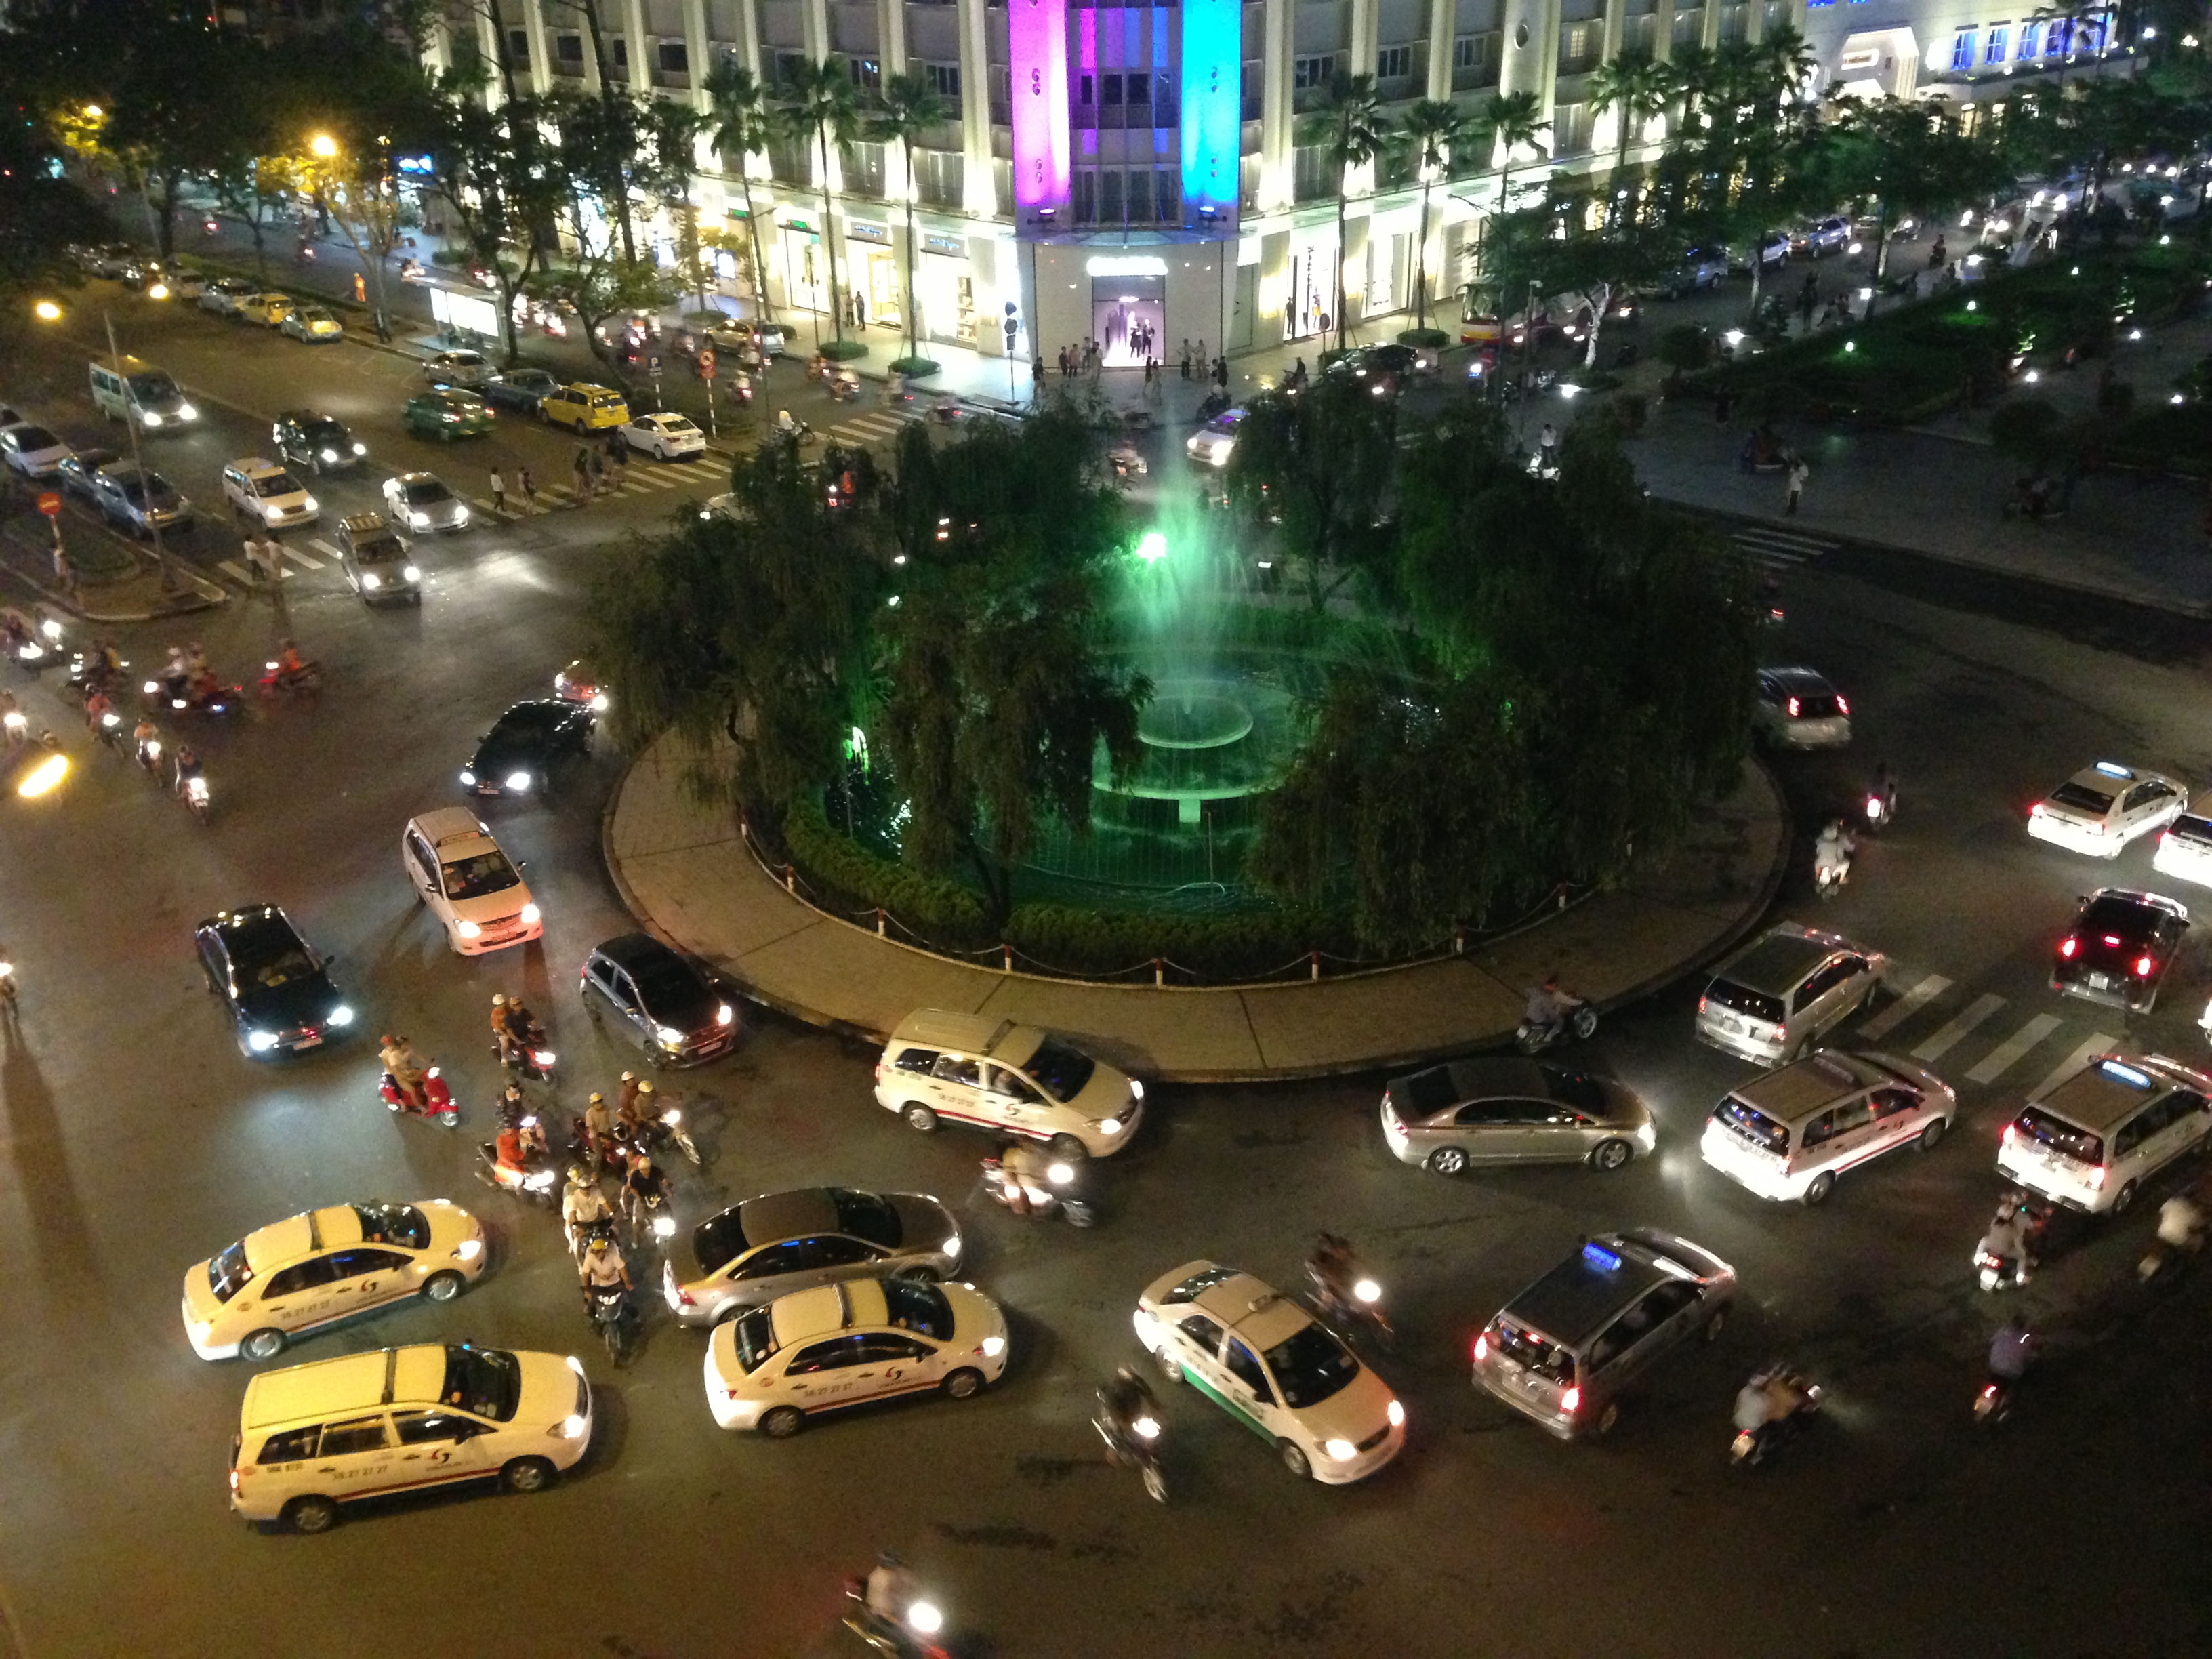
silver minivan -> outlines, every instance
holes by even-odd
[[[1867,1004],[1888,971],[1885,955],[1865,949],[1835,933],[1785,921],[1722,963],[1698,1003],[1695,1029],[1699,1040],[1761,1065],[1782,1064],[1808,1050],[1819,1037]]]
[[[199,414],[168,374],[135,357],[125,356],[114,367],[95,361],[89,365],[91,400],[107,419],[129,421],[145,432],[172,431],[194,424]]]
[[[1712,1111],[1700,1148],[1706,1163],[1763,1198],[1816,1205],[1826,1199],[1840,1172],[1908,1144],[1931,1151],[1952,1126],[1956,1109],[1956,1092],[1922,1066],[1886,1054],[1822,1050],[1734,1089]]]

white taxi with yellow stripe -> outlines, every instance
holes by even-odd
[[[715,1326],[704,1363],[704,1383],[708,1407],[718,1425],[785,1437],[799,1431],[811,1415],[921,1391],[965,1400],[1002,1376],[1009,1357],[1006,1322],[1000,1308],[970,1285],[889,1276],[848,1280],[788,1294]]]
[[[240,1356],[256,1361],[274,1358],[294,1338],[417,1295],[438,1302],[449,1301],[484,1271],[489,1257],[483,1228],[473,1217],[443,1199],[415,1203],[369,1202],[320,1207],[257,1230],[185,1272],[181,1310],[188,1337],[199,1357],[211,1360]]]
[[[1156,1357],[1170,1381],[1188,1381],[1270,1445],[1291,1474],[1329,1484],[1349,1484],[1371,1474],[1395,1458],[1404,1446],[1406,1413],[1392,1390],[1302,1306],[1249,1274],[1203,1259],[1185,1264],[1154,1281],[1143,1294],[1133,1319],[1139,1340]]]

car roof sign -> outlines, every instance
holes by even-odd
[[[1603,1271],[1611,1272],[1619,1270],[1622,1264],[1622,1259],[1618,1254],[1603,1245],[1594,1241],[1585,1242],[1582,1250],[1583,1258],[1591,1265]]]

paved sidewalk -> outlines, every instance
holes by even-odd
[[[1790,855],[1790,826],[1778,790],[1762,768],[1747,766],[1738,789],[1711,812],[1667,866],[1462,957],[1399,969],[1262,986],[1163,988],[1097,984],[1000,972],[933,956],[821,913],[787,891],[744,846],[732,815],[698,808],[681,792],[674,741],[665,738],[636,760],[615,792],[603,823],[603,849],[618,890],[642,925],[734,975],[757,1000],[811,1023],[878,1042],[913,1008],[936,1006],[1019,1018],[1080,1036],[1100,1056],[1148,1079],[1200,1083],[1271,1080],[1364,1072],[1504,1043],[1518,1023],[1525,988],[1552,971],[1601,1006],[1630,1001],[1707,963],[1757,924],[1769,906]]]

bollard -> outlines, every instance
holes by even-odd
[[[1001,948],[1002,955],[1002,971],[1010,974],[1012,970],[1012,952],[1011,945],[1002,943]]]
[[[1321,976],[1321,967],[1320,954],[1317,950],[1310,951],[1310,979],[1316,982]]]
[[[878,937],[885,936],[885,911],[879,906],[876,911],[876,932]]]
[[[1163,987],[1164,982],[1164,958],[1157,957],[1152,959],[1155,988]]]

